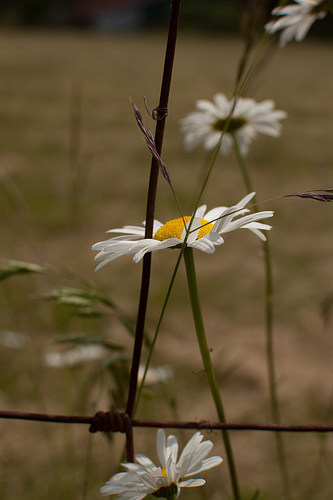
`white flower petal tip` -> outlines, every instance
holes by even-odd
[[[104,356],[106,352],[102,346],[97,345],[83,346],[77,346],[63,352],[52,351],[45,354],[44,359],[45,365],[51,367],[55,368],[70,367],[89,362],[98,360]]]
[[[327,15],[327,11],[325,8],[325,3],[327,9],[327,2],[320,0],[295,0],[295,4],[289,4],[285,6],[280,6],[273,9],[272,14],[274,16],[279,16],[279,18],[271,21],[266,24],[265,27],[266,32],[271,35],[278,31],[282,30],[279,41],[280,48],[282,48],[293,39],[298,42],[302,41],[305,37],[310,29],[313,23],[317,20],[323,19]]]
[[[213,254],[216,247],[224,243],[223,234],[242,228],[249,230],[261,239],[266,239],[262,231],[270,230],[271,226],[258,221],[274,216],[272,211],[265,211],[249,213],[249,209],[245,207],[256,193],[250,193],[232,207],[220,206],[207,211],[206,204],[197,209],[194,217],[187,216],[183,218],[174,219],[163,224],[158,221],[154,223],[153,238],[144,238],[144,228],[139,228],[135,226],[125,226],[112,232],[121,233],[122,237],[116,236],[105,241],[99,242],[92,246],[92,249],[98,252],[94,260],[99,262],[95,270],[96,271],[121,256],[133,256],[133,262],[138,263],[147,253],[172,248],[180,248],[185,242],[188,247],[197,249],[207,254]],[[143,230],[139,234],[138,228]]]
[[[30,338],[26,335],[22,333],[4,329],[0,331],[0,345],[7,348],[18,350],[25,349],[30,343]]]
[[[220,154],[227,155],[234,142],[234,136],[242,155],[246,155],[250,144],[257,135],[259,133],[274,137],[279,137],[282,127],[279,120],[287,118],[287,113],[283,111],[274,109],[275,103],[271,100],[266,100],[258,103],[252,99],[240,97],[228,100],[224,94],[219,93],[215,95],[212,102],[199,100],[196,104],[196,110],[190,113],[181,120],[181,130],[184,134],[184,146],[186,151],[192,151],[201,143],[206,150],[211,150],[215,148],[222,137],[220,149]]]
[[[155,496],[178,497],[182,488],[191,487],[198,487],[205,484],[205,480],[200,478],[191,478],[193,475],[220,465],[223,460],[219,455],[206,458],[213,446],[211,440],[203,441],[203,435],[199,432],[195,433],[185,446],[178,460],[178,439],[171,434],[166,438],[164,430],[159,428],[156,439],[156,447],[161,466],[156,466],[146,455],[136,455],[136,463],[128,463],[122,464],[127,471],[115,474],[100,490],[102,495],[118,495],[118,500],[140,500],[150,494]]]
[[[162,365],[164,366],[154,367],[148,368],[145,378],[145,386],[149,386],[161,383],[166,383],[172,378],[173,374],[173,368],[169,365]],[[143,364],[139,364],[138,381],[139,385],[142,382],[145,370],[145,366]]]

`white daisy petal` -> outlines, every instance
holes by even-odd
[[[214,100],[216,107],[216,111],[220,117],[224,117],[227,114],[229,114],[232,108],[232,102],[229,101],[224,94],[219,93],[214,96]]]
[[[270,230],[272,226],[258,222],[253,222],[246,224],[245,228],[250,229]]]
[[[207,151],[212,150],[216,147],[222,136],[222,131],[215,132],[213,131],[209,131],[202,140],[204,149],[209,150]],[[225,143],[225,147],[228,148],[232,145],[227,142],[226,144],[226,137],[223,137],[222,143],[223,142]]]
[[[208,470],[220,464],[223,460],[222,458],[218,456],[214,456],[204,460],[203,459],[200,463],[199,462],[195,468],[194,463],[191,468],[191,472],[187,473],[185,477],[199,473],[203,471]]]
[[[143,258],[144,254],[149,252],[153,252],[167,248],[171,248],[182,243],[181,242],[180,240],[176,238],[170,238],[162,242],[159,242],[154,240],[150,240],[150,242],[147,246],[147,244],[142,248],[135,254],[133,259],[135,263],[137,263]],[[145,243],[148,240],[144,240]]]
[[[250,200],[255,196],[255,192],[250,192],[252,193],[249,193],[240,200],[237,204],[230,208],[231,211],[234,208],[239,209],[245,207]]]
[[[215,244],[207,238],[203,236],[203,238],[193,242],[194,243],[187,245],[193,248],[195,248],[204,252],[205,253],[209,254],[213,254],[215,251]]]
[[[217,207],[206,212],[202,218],[203,218],[209,221],[214,221],[218,218],[222,216],[222,214],[226,211],[228,207],[220,206],[222,207]]]
[[[205,213],[207,209],[207,205],[201,205],[200,208],[199,206],[195,212],[194,216],[200,218],[206,218],[205,215]]]
[[[198,100],[196,104],[196,109],[199,111],[203,111],[211,114],[212,115],[216,115],[216,112],[218,112],[218,107],[217,107],[211,102],[207,100]]]
[[[187,245],[190,246],[197,238],[201,227],[201,223],[200,219],[194,218],[193,217],[186,225],[186,226],[183,231],[181,236],[181,240],[184,241],[187,233],[190,227],[190,231],[187,237]]]
[[[107,233],[122,233],[128,235],[132,235],[143,236],[145,231],[143,230],[145,229],[139,226],[132,226],[128,225],[121,228],[108,230]]]
[[[104,252],[105,253],[116,253],[125,254],[131,251],[131,249],[135,247],[138,243],[139,242],[125,241],[127,240],[119,241],[120,240],[110,241],[111,240],[107,241],[105,246],[101,252],[102,256]],[[100,260],[99,253],[96,257],[96,260]]]
[[[159,228],[161,228],[163,225],[164,224],[157,220],[154,220],[153,225],[153,234],[155,234]],[[142,223],[145,224],[145,223],[146,222]]]
[[[178,442],[176,436],[172,435],[169,435],[166,442],[166,455],[171,458],[174,463],[177,461],[178,451]]]
[[[95,271],[97,271],[106,265],[114,260],[120,256],[115,254],[116,255],[110,256],[104,259],[101,263],[96,266]]]
[[[160,467],[159,470],[152,474],[150,471],[148,471],[144,473],[140,476],[140,480],[141,480],[144,486],[149,492],[153,492],[155,491],[162,486],[167,486],[168,484],[168,480],[162,473]]]
[[[160,461],[163,468],[166,468],[166,459],[167,461],[165,454],[166,440],[165,431],[162,429],[158,429],[156,440],[156,445],[158,457]]]
[[[151,461],[151,459],[146,456],[142,454],[136,454],[135,458],[140,465],[144,467],[151,467],[156,468],[155,464]],[[126,467],[126,465],[128,466],[130,464],[124,464]],[[132,466],[135,465],[137,464],[132,464]]]
[[[139,473],[143,471],[144,470],[140,464],[134,463],[128,463],[124,462],[126,463],[121,463],[122,466],[129,472],[134,472]]]
[[[145,239],[143,240],[138,242],[135,246],[131,248],[130,253],[130,254],[134,254],[133,260],[136,264],[137,263],[143,258],[146,253],[155,251],[158,249],[160,249],[161,243],[153,239]]]
[[[266,241],[267,239],[266,235],[259,230],[258,230],[254,228],[248,228],[250,227],[246,228],[249,229],[249,230],[263,241]]]
[[[211,450],[213,446],[212,441],[205,441],[200,444],[197,448],[195,452],[187,452],[182,458],[181,469],[181,473],[182,477],[186,477],[197,473],[204,469],[203,464],[203,460]]]
[[[237,229],[244,228],[246,228],[247,224],[265,218],[272,217],[274,212],[270,211],[266,211],[264,212],[259,212],[245,216],[241,218],[231,221],[220,230],[220,234],[222,234],[233,231]]]
[[[201,479],[190,479],[180,482],[180,487],[195,487],[204,485],[206,482],[205,480]]]
[[[180,456],[179,460],[179,464],[181,465],[184,459],[184,457],[188,456],[194,451],[198,449],[203,438],[203,436],[198,430],[192,437],[185,446]]]
[[[220,245],[224,243],[224,239],[217,233],[212,230],[208,235],[203,238],[203,239],[208,240],[215,245]]]

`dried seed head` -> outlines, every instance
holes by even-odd
[[[293,193],[286,195],[286,197],[296,197],[312,199],[318,201],[325,202],[329,202],[333,201],[333,191],[332,187],[327,189],[322,189],[310,191]]]

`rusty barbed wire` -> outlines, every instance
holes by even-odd
[[[93,433],[98,432],[117,432],[126,433],[130,427],[151,428],[167,428],[180,429],[213,430],[254,431],[295,432],[303,432],[326,433],[333,432],[333,425],[319,424],[285,424],[263,423],[239,422],[211,422],[206,420],[194,421],[151,420],[141,419],[131,419],[129,415],[125,413],[115,412],[104,412],[100,411],[92,416],[74,416],[16,411],[0,411],[0,419],[25,420],[49,423],[79,424],[90,425],[89,431]]]

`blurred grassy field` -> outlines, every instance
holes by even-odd
[[[129,105],[130,96],[144,112],[143,95],[151,109],[157,105],[165,45],[164,35],[100,36],[76,33],[2,32],[0,36],[0,193],[1,242],[0,257],[50,265],[54,270],[47,275],[16,276],[1,283],[1,335],[7,330],[24,334],[25,346],[0,345],[1,380],[0,405],[3,409],[91,415],[96,409],[109,409],[112,386],[110,374],[96,362],[60,369],[45,366],[44,354],[57,348],[54,341],[64,335],[90,335],[121,343],[130,354],[133,339],[112,313],[96,319],[71,316],[72,309],[38,300],[38,296],[60,286],[82,286],[89,280],[104,290],[131,319],[136,316],[141,267],[123,257],[95,275],[91,244],[104,238],[105,230],[127,224],[139,225],[144,218],[150,159]],[[285,423],[332,423],[332,391],[333,223],[332,205],[292,197],[267,202],[262,206],[275,211],[271,234],[275,289],[275,350],[282,418]],[[250,148],[248,163],[259,200],[266,200],[296,191],[332,187],[333,66],[332,44],[308,40],[301,44],[291,44],[281,52],[272,47],[247,91],[255,100],[274,99],[278,108],[289,112],[280,140],[261,136]],[[211,256],[197,254],[197,270],[209,342],[229,421],[270,421],[263,311],[263,267],[260,242],[250,234],[238,232],[226,236],[226,243]],[[100,499],[99,487],[110,477],[120,460],[122,438],[116,435],[111,444],[101,435],[88,436],[86,427],[0,421],[0,499]],[[239,38],[184,36],[179,38],[163,155],[185,213],[190,213],[209,157],[201,148],[189,155],[184,154],[178,121],[193,108],[195,100],[223,92],[231,97],[238,62],[244,46]],[[139,410],[138,416],[155,418],[216,419],[201,364],[181,268],[152,363],[173,365],[176,371],[170,384],[152,387]],[[333,493],[331,436],[285,435],[285,441],[294,499],[331,500]],[[273,436],[267,433],[240,432],[231,434],[243,493],[247,499],[259,488],[262,500],[279,500],[282,496]],[[219,159],[202,201],[210,206],[233,204],[246,195],[234,156]],[[147,332],[152,335],[177,256],[172,251],[154,255]],[[194,497],[231,498],[226,464],[218,471],[208,472],[206,489],[190,492]],[[177,216],[177,209],[167,186],[161,179],[155,217],[164,221]],[[137,450],[154,455],[155,431],[137,430]],[[224,455],[219,434],[212,435],[218,452]],[[145,114],[145,123],[153,128],[154,122]]]

